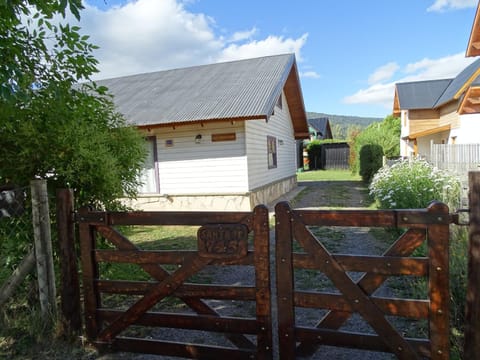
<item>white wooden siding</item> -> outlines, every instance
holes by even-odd
[[[246,149],[248,165],[248,175],[249,191],[296,174],[296,152],[293,128],[287,102],[285,97],[282,93],[283,99],[283,105],[281,110],[276,106],[274,115],[269,118],[268,123],[264,120],[250,120],[246,122]],[[277,138],[277,167],[269,169],[267,155],[267,136],[272,136]]]
[[[160,184],[160,193],[164,195],[180,195],[225,194],[244,193],[248,191],[247,164],[245,146],[245,131],[243,122],[219,122],[184,126],[159,128],[151,131],[148,135],[156,135],[157,141],[158,164]],[[236,140],[232,141],[211,142],[211,134],[235,133]],[[195,137],[199,134],[203,137],[199,144],[195,143]],[[167,140],[173,141],[173,146],[166,146]]]

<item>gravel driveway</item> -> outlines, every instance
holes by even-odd
[[[322,182],[301,182],[296,190],[278,200],[288,200],[294,208],[317,208],[322,207],[345,208],[361,208],[367,206],[365,185],[360,182],[338,181],[326,181]],[[379,255],[390,245],[381,242],[372,236],[367,228],[343,228],[337,227],[334,232],[339,239],[335,244],[334,252],[356,254],[372,254]],[[370,359],[375,360],[396,358],[390,354],[324,346],[308,359]],[[166,340],[176,341],[183,340],[219,345],[232,346],[223,337],[208,333],[195,333],[173,329],[159,330],[155,329],[151,334],[152,338],[160,337]],[[242,266],[244,267],[226,267],[209,269],[207,275],[215,279],[215,283],[251,285],[253,278],[253,268]],[[254,312],[254,304],[222,301],[206,301],[223,316],[239,314],[243,315]],[[179,359],[174,357],[121,353],[115,353],[96,357],[103,360],[126,359],[144,360],[167,359]],[[297,324],[313,326],[322,316],[318,309],[316,313],[302,309],[296,309],[296,320]],[[374,333],[359,316],[354,315],[342,328],[343,330]],[[384,286],[374,294],[388,295],[392,292]],[[273,249],[274,233],[273,229],[271,235]],[[278,343],[278,337],[274,334],[274,343]],[[353,279],[360,274],[349,274]],[[274,288],[275,279],[271,279]],[[269,209],[273,210],[274,203]],[[320,280],[314,279],[315,283]],[[274,322],[274,333],[276,325]],[[274,265],[272,260],[272,270]]]

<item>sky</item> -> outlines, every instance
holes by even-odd
[[[99,62],[99,73],[95,75],[94,80],[206,64],[287,53],[295,53],[306,111],[333,114],[384,118],[393,112],[394,84],[398,82],[453,78],[475,59],[464,57],[478,0],[275,0],[84,0],[85,9],[81,12],[81,33],[90,35],[90,41],[100,47],[94,54]]]

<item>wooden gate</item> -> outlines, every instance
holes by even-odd
[[[312,353],[319,345],[329,345],[381,351],[394,353],[399,359],[417,359],[425,357],[436,359],[449,359],[449,307],[448,248],[450,216],[446,204],[434,203],[425,210],[403,210],[381,211],[346,210],[337,211],[299,210],[291,209],[288,203],[283,202],[276,205],[276,261],[279,349],[280,359],[293,359],[297,356]],[[355,256],[330,253],[311,231],[311,226],[376,227],[403,228],[407,230],[380,256]],[[428,277],[428,294],[426,299],[417,300],[380,297],[374,296],[374,292],[391,276],[409,276]],[[295,286],[294,269],[306,269],[315,270],[326,275],[337,290],[336,292],[312,291],[299,291]],[[428,323],[427,337],[423,339],[406,339],[387,317],[390,316],[418,319],[425,319]],[[295,311],[299,308],[325,308],[325,314],[314,327],[296,325]],[[338,330],[355,313],[359,314],[375,333],[364,334]],[[410,256],[423,242],[427,243],[427,257],[414,257]],[[362,274],[358,280],[353,280],[347,272],[358,272]],[[294,252],[294,242],[302,251]]]
[[[87,338],[98,347],[105,347],[112,351],[127,351],[206,359],[272,359],[272,345],[268,209],[259,205],[251,212],[139,212],[121,213],[92,211],[86,208],[79,210],[77,221],[79,225]],[[118,227],[132,225],[198,225],[198,248],[187,251],[171,251],[163,250],[153,251],[141,250],[122,234]],[[173,341],[156,340],[145,336],[134,337],[128,331],[137,326],[185,329],[221,333],[227,338],[232,346],[216,346],[177,339]],[[208,265],[225,266],[239,265],[254,266],[253,286],[229,286],[186,282]],[[104,263],[126,263],[138,265],[151,277],[150,281],[128,281],[120,279],[107,279],[101,275]],[[255,316],[222,316],[205,299],[252,301],[255,305]],[[191,310],[189,314],[157,311],[154,306],[167,297],[182,301]],[[108,294],[127,295],[138,299],[124,309],[106,308],[103,299]]]

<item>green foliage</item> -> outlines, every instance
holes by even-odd
[[[425,208],[433,200],[442,201],[452,208],[458,207],[461,187],[458,179],[454,176],[444,171],[438,170],[424,160],[416,159],[409,160],[399,160],[392,165],[383,167],[374,177],[370,185],[370,195],[374,197],[382,209],[407,208]]]
[[[127,126],[122,116],[115,111],[113,103],[107,89],[89,82],[96,69],[97,61],[92,54],[96,46],[88,42],[88,36],[80,34],[80,28],[65,23],[66,12],[70,12],[79,20],[82,0],[14,0],[0,2],[0,146],[2,153],[0,171],[0,185],[9,184],[28,186],[30,180],[36,178],[47,178],[51,190],[60,187],[72,187],[76,192],[75,197],[79,203],[92,203],[110,208],[118,206],[116,199],[121,196],[134,196],[137,188],[137,174],[142,165],[145,153],[144,141],[136,129]],[[6,358],[42,358],[33,350],[38,342],[52,340],[55,328],[47,326],[47,322],[37,323],[38,290],[33,282],[25,284],[23,291],[18,291],[0,313],[0,348],[4,339],[8,339]],[[7,278],[32,246],[32,235],[15,224],[17,218],[7,223],[3,218],[0,230],[0,280]],[[25,216],[31,217],[31,213],[25,212]],[[58,358],[72,358],[68,355]],[[14,228],[15,233],[7,233]]]
[[[309,164],[309,168],[310,170],[314,169],[318,169],[320,167],[319,160],[317,165],[317,159],[319,159],[321,151],[322,140],[313,140],[308,143],[308,144],[306,148],[308,156]]]
[[[355,136],[352,136],[350,149],[351,153],[351,159],[350,163],[352,171],[356,172],[360,171],[360,164],[361,160],[359,156],[362,149],[365,145],[379,145],[382,149],[383,155],[389,158],[398,157],[400,153],[400,133],[401,129],[400,124],[400,119],[392,116],[388,116],[381,122],[372,123],[366,128]]]
[[[331,169],[327,170],[321,170],[301,172],[297,173],[297,180],[300,181],[360,181],[360,178],[356,175],[347,170]]]
[[[78,20],[80,11],[83,7],[80,0],[29,0],[3,1],[0,7],[0,50],[2,54],[2,60],[0,64],[0,99],[25,102],[39,89],[57,82],[72,82],[88,79],[90,75],[96,71],[97,62],[91,52],[97,47],[87,42],[88,37],[79,35],[79,28],[68,24],[58,23],[52,19],[57,15],[65,16],[68,9]]]
[[[467,279],[468,259],[467,255],[468,249],[468,227],[463,227],[453,226],[451,233],[451,238],[449,251],[450,259],[450,277],[451,309],[451,332],[452,358],[462,358],[460,354],[463,352],[463,336],[465,328],[465,309],[466,299]]]
[[[359,173],[362,178],[363,182],[370,182],[376,172],[382,167],[383,157],[383,150],[381,146],[376,144],[366,144],[361,148],[359,156],[360,162],[360,168]]]
[[[126,126],[125,121],[116,111],[105,87],[98,87],[94,84],[79,86],[77,82],[86,81],[96,72],[97,61],[91,53],[96,47],[88,42],[88,37],[79,33],[80,28],[52,21],[55,15],[64,15],[69,10],[78,18],[82,6],[80,0],[44,1],[29,0],[9,2],[0,6],[0,49],[2,53],[0,68],[0,144],[2,150],[2,166],[0,170],[0,183],[28,184],[32,178],[47,178],[51,187],[70,187],[76,189],[76,198],[82,203],[92,202],[110,207],[114,206],[116,198],[126,195],[134,197],[137,186],[137,174],[141,167],[145,153],[143,140],[137,130]]]

